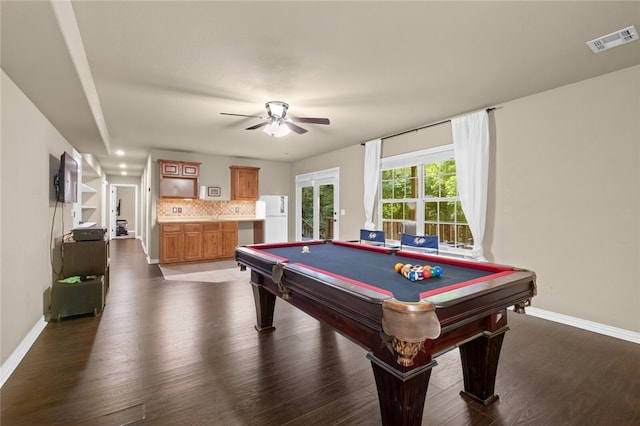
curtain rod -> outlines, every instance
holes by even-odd
[[[431,127],[446,123],[451,122],[452,118],[432,123],[416,128],[404,131],[394,134],[379,138],[382,140],[388,139],[409,133],[414,132]],[[484,110],[488,113],[498,108],[496,107],[491,107]],[[361,142],[361,145],[365,145],[367,142]]]

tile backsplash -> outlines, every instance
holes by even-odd
[[[229,216],[233,215],[244,216],[255,216],[255,207],[256,203],[253,201],[215,201],[192,199],[165,199],[157,199],[157,216],[160,217],[172,216],[170,217],[211,216]]]

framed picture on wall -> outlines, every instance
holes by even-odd
[[[207,187],[207,196],[212,197],[220,197],[221,195],[221,189],[222,188],[213,186],[211,187]]]

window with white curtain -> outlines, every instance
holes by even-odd
[[[384,230],[390,242],[399,243],[401,232],[419,235],[438,235],[442,248],[467,250],[472,248],[473,240],[467,221],[460,205],[456,181],[456,168],[454,158],[453,145],[440,147],[381,159],[380,186],[378,207],[379,229]]]

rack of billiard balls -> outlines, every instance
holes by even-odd
[[[408,264],[397,263],[395,266],[395,271],[403,275],[403,276],[411,281],[417,281],[427,279],[433,277],[438,277],[442,275],[443,271],[440,266],[436,266],[424,265],[424,266]]]

